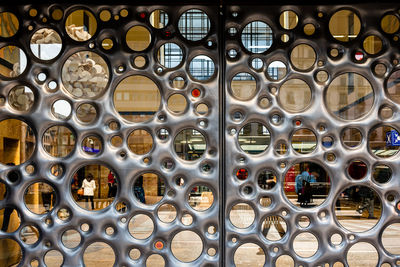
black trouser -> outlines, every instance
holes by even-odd
[[[9,207],[5,207],[4,210],[3,218],[3,222],[2,226],[1,231],[6,232],[7,232],[8,226],[9,226],[10,218],[11,215],[14,210],[14,209]]]
[[[52,201],[52,197],[53,193],[52,192],[50,193],[44,193],[43,191],[42,195],[43,205],[44,206],[46,211],[49,211],[51,209],[54,199]]]
[[[94,210],[94,202],[93,198],[95,198],[93,196],[89,196],[85,195],[84,198],[85,196],[85,201],[88,202],[90,198],[91,204],[91,209]],[[87,205],[86,206],[87,208]]]

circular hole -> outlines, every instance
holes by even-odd
[[[344,9],[334,13],[329,22],[329,30],[332,36],[337,40],[343,42],[348,42],[354,40],[359,35],[361,28],[361,22],[358,16],[351,10]]]
[[[267,70],[268,76],[270,79],[275,81],[283,79],[286,76],[287,72],[287,68],[285,64],[283,62],[279,61],[272,61],[268,66]]]
[[[66,60],[62,68],[62,76],[61,76],[64,87],[67,91],[69,93],[76,98],[85,99],[95,98],[100,96],[104,93],[109,81],[109,69],[107,64],[103,58],[99,54],[88,51],[82,51],[74,54]]]
[[[293,48],[290,54],[290,59],[292,64],[296,69],[301,70],[307,70],[309,69],[315,64],[316,60],[316,54],[314,50],[310,45],[304,44],[299,44]]]
[[[216,232],[216,227],[214,226],[209,226],[207,230],[207,231],[210,235],[214,235]]]
[[[194,210],[199,211],[204,211],[209,209],[212,205],[214,201],[214,196],[212,190],[208,187],[204,185],[198,185],[194,187],[193,187],[189,193],[188,194],[188,202],[189,204]]]
[[[24,86],[20,85],[21,86],[16,86],[11,89],[8,95],[8,101],[11,107],[18,111],[23,111],[23,112],[27,111],[31,109],[34,103],[35,97],[32,90],[28,86]]]
[[[163,140],[167,140],[169,137],[169,131],[167,129],[163,128],[161,129],[157,132],[157,135],[158,139]]]
[[[10,206],[4,206],[6,207],[0,209],[0,214],[1,214],[0,218],[1,226],[1,231],[7,233],[11,233],[16,231],[20,226],[21,221],[19,212],[17,210]],[[4,187],[4,190],[5,188],[5,184],[1,183]],[[5,196],[5,191],[3,195],[1,196]],[[3,193],[1,190],[0,193]]]
[[[29,10],[29,14],[32,18],[33,17],[37,16],[38,12],[37,9],[31,9]]]
[[[24,197],[24,201],[27,208],[33,213],[38,214],[48,213],[52,211],[54,207],[57,202],[57,195],[52,185],[45,182],[37,182],[30,185],[25,192]]]
[[[369,243],[365,242],[359,242],[351,246],[347,253],[346,259],[349,266],[350,267],[362,266],[367,267],[373,267],[378,266],[379,255],[375,247]]]
[[[319,71],[317,72],[315,77],[316,77],[317,82],[322,83],[326,82],[328,80],[329,76],[329,74],[325,71]]]
[[[55,30],[48,28],[43,28],[36,31],[32,36],[30,42],[30,48],[34,55],[38,58],[42,60],[51,60],[57,57],[60,53],[62,49],[62,41],[60,36]]]
[[[166,223],[170,223],[174,221],[177,215],[177,211],[174,205],[170,204],[164,204],[160,206],[157,213],[158,217],[161,221]]]
[[[279,155],[285,155],[287,152],[287,146],[285,142],[281,141],[279,141],[279,142],[275,147],[275,153],[277,153]]]
[[[133,248],[135,249],[131,249],[129,253],[129,257],[133,260],[137,260],[141,257],[141,253],[139,249]]]
[[[144,214],[138,214],[134,216],[133,216],[129,222],[129,227],[128,225],[129,232],[132,236],[133,237],[137,239],[145,239],[151,236],[153,232],[154,228],[154,224],[151,218],[148,216]]]
[[[334,234],[330,237],[330,241],[332,245],[337,246],[341,244],[343,240],[342,236],[339,234],[336,233]]]
[[[89,224],[85,223],[83,223],[82,225],[81,223],[80,229],[84,232],[88,232],[91,228]]]
[[[350,177],[356,180],[359,180],[365,177],[368,171],[368,169],[367,165],[363,162],[359,160],[356,160],[351,162],[347,170]]]
[[[93,123],[97,116],[97,111],[95,107],[91,104],[87,103],[86,103],[79,105],[79,106],[76,111],[76,115],[79,121],[83,123]]]
[[[335,206],[335,215],[341,226],[350,231],[355,232],[363,232],[372,229],[378,221],[381,215],[381,202],[379,197],[374,190],[366,186],[351,186],[342,191],[342,192],[338,197]],[[356,224],[353,222],[357,220]]]
[[[27,171],[27,174],[32,175],[35,171],[35,166],[31,164],[29,166],[28,164],[25,168],[26,173]]]
[[[295,252],[298,256],[306,258],[309,257],[313,256],[317,251],[319,246],[319,243],[316,237],[312,234],[308,232],[304,232],[306,233],[301,233],[296,236],[293,242],[293,248]],[[304,244],[307,243],[307,249],[304,249]]]
[[[96,242],[91,244],[84,250],[83,257],[84,266],[99,266],[99,264],[102,266],[114,266],[115,262],[115,253],[111,246],[103,242]],[[101,261],[99,261],[99,256],[101,256]],[[101,251],[101,255],[99,255],[99,251]]]
[[[56,250],[50,250],[45,254],[44,258],[44,262],[46,266],[62,266],[64,259],[63,255],[60,251]],[[49,247],[48,245],[47,247]]]
[[[215,256],[217,252],[215,248],[209,248],[207,251],[207,253],[208,255],[213,257],[214,256]]]
[[[309,36],[313,35],[315,33],[315,29],[316,30],[314,25],[310,23],[309,23],[305,25],[303,29],[304,33]]]
[[[123,10],[119,10],[121,11],[119,12],[122,18],[123,17],[127,17],[129,15],[129,11],[126,9],[121,9]]]
[[[308,154],[313,152],[316,148],[317,144],[317,140],[316,136],[313,131],[312,131],[308,129],[300,129],[295,131],[292,137],[291,147],[297,152],[301,154]]]
[[[248,173],[247,169],[243,168],[239,168],[241,169],[238,169],[236,173],[236,177],[240,180],[246,180],[248,177]]]
[[[199,235],[193,231],[189,231],[185,230],[177,233],[172,239],[171,244],[171,249],[172,253],[179,261],[184,262],[191,262],[195,260],[202,254],[203,248],[203,242]]]
[[[145,57],[141,56],[136,56],[134,59],[134,66],[138,68],[142,68],[146,66],[145,65],[147,64],[147,61]]]
[[[74,149],[75,145],[75,136],[72,131],[68,128],[64,126],[56,125],[58,126],[53,126],[47,129],[44,134],[42,140],[44,147],[45,151],[49,154],[54,157],[65,157],[69,156]]]
[[[174,94],[169,97],[167,103],[169,111],[170,110],[174,113],[178,114],[182,114],[186,110],[187,104],[186,98],[183,95],[179,94]]]
[[[305,217],[304,215],[300,217],[298,221],[298,225],[303,228],[307,228],[310,224],[310,220],[306,215]]]
[[[259,201],[259,203],[262,207],[266,208],[270,206],[271,206],[272,202],[272,199],[269,197],[261,197]]]
[[[112,15],[110,11],[108,10],[102,10],[99,15],[100,19],[104,22],[106,22],[110,20]]]
[[[400,104],[400,83],[398,82],[400,78],[400,70],[397,70],[390,75],[386,83],[386,88],[389,98],[398,104]]]
[[[258,175],[257,181],[260,188],[266,190],[270,190],[274,188],[277,182],[277,177],[274,171],[268,170],[268,169],[260,172]]]
[[[58,100],[54,102],[51,109],[52,113],[57,119],[61,119],[62,120],[66,119],[71,115],[72,109],[71,105],[68,101],[64,100]]]
[[[253,21],[246,25],[242,32],[241,36],[241,40],[243,45],[249,52],[254,53],[262,53],[268,50],[272,46],[273,38],[273,34],[272,30],[269,25],[261,21]]]
[[[281,40],[283,43],[287,43],[290,39],[289,35],[287,34],[282,34],[281,36]]]
[[[251,225],[252,225],[255,219],[255,212],[253,208],[249,205],[245,203],[238,203],[232,207],[229,213],[229,217],[230,221],[235,227],[240,228],[247,228]]]
[[[105,229],[105,233],[110,236],[111,236],[115,233],[115,229],[112,227],[108,227]]]
[[[50,171],[51,175],[52,175],[57,178],[61,177],[63,174],[64,170],[62,165],[60,164],[55,164],[51,166]]]
[[[62,234],[62,238],[61,240],[64,246],[71,249],[75,248],[80,244],[81,240],[81,236],[79,232],[75,230],[67,230]]]
[[[133,75],[125,78],[118,84],[115,90],[113,99],[115,108],[120,115],[125,119],[131,122],[141,122],[148,121],[153,118],[155,113],[159,110],[161,101],[160,91],[157,85],[150,79],[145,76],[139,75]]]
[[[328,148],[332,147],[334,143],[334,142],[333,138],[329,136],[326,136],[322,138],[322,143],[323,147]]]
[[[110,173],[114,174],[115,178],[115,172],[111,172],[111,170],[105,166],[96,164],[92,164],[90,165],[86,165],[77,170],[71,180],[71,193],[74,200],[80,207],[89,210],[101,210],[109,206],[114,200],[109,198],[110,191],[114,192],[111,195],[115,196],[117,193],[117,184],[118,182],[116,178],[113,187],[108,187],[108,177]],[[89,207],[89,201],[91,205],[89,209]],[[106,190],[107,187],[110,190]]]
[[[305,81],[298,79],[289,79],[282,84],[279,90],[278,100],[281,106],[286,110],[292,112],[300,112],[304,110],[309,106],[311,102],[312,96],[311,90],[309,86]]]
[[[4,38],[8,38],[13,36],[18,32],[19,26],[19,21],[18,19],[13,13],[9,12],[1,12],[0,14],[0,18],[2,18],[1,22],[0,23],[1,28],[3,29],[0,34],[0,37]]]
[[[375,65],[373,71],[376,76],[380,77],[384,76],[387,70],[387,69],[386,65],[382,63],[379,63]]]
[[[374,101],[374,94],[372,86],[367,79],[357,73],[349,72],[338,76],[330,83],[325,96],[325,102],[328,108],[331,112],[334,115],[345,120],[354,120],[362,117],[368,113],[371,109]],[[355,97],[360,100],[355,102]],[[351,108],[347,107],[351,106]]]
[[[269,216],[267,217],[262,221],[261,230],[262,235],[267,239],[271,241],[277,241],[283,238],[287,231],[287,225],[285,221],[281,216],[273,215],[274,216]]]
[[[126,43],[131,50],[138,52],[146,50],[149,46],[151,42],[151,34],[149,30],[146,27],[142,26],[132,26],[127,32],[125,37],[126,39]]]
[[[196,98],[201,96],[201,92],[200,89],[196,88],[192,90],[191,95]]]
[[[382,49],[383,44],[381,38],[375,35],[370,35],[365,38],[363,42],[363,48],[366,53],[373,55],[378,54]]]
[[[191,161],[199,159],[203,155],[207,148],[206,140],[202,133],[194,129],[184,129],[175,136],[174,143],[174,149],[178,156],[182,159],[187,161]]]
[[[248,73],[238,73],[232,78],[231,83],[231,88],[233,96],[243,101],[252,99],[256,93],[257,85],[255,78],[250,74]]]
[[[266,256],[264,250],[259,246],[253,243],[245,243],[243,244],[237,248],[234,254],[234,262],[235,266],[239,267],[252,266],[264,266],[266,260]],[[285,266],[287,265],[283,265],[281,266]]]
[[[163,178],[158,175],[154,173],[144,173],[138,177],[135,181],[134,185],[133,190],[134,195],[138,201],[144,204],[149,205],[154,205],[161,201],[165,194],[165,183]]]
[[[206,13],[201,10],[197,9],[190,9],[185,12],[181,15],[179,19],[178,26],[179,31],[185,39],[192,41],[198,41],[206,37],[210,29],[211,23]],[[201,25],[200,27],[194,25]]]
[[[266,127],[262,124],[257,122],[252,122],[247,124],[239,131],[238,140],[240,146],[242,150],[249,154],[259,154],[266,150],[270,144],[271,139],[270,138],[270,133]]]
[[[237,32],[237,29],[233,27],[232,27],[228,29],[228,32],[230,36],[235,36]]]
[[[329,195],[330,189],[330,179],[329,175],[323,167],[316,163],[304,161],[294,165],[285,173],[284,188],[285,194],[290,203],[299,207],[306,208],[310,208],[321,205]]]
[[[184,78],[180,76],[176,76],[178,77],[174,77],[172,81],[172,87],[178,89],[182,89],[186,86],[186,82]]]
[[[151,26],[157,29],[161,29],[164,28],[168,23],[168,19],[169,21],[168,15],[165,11],[161,10],[157,9],[159,10],[155,10],[150,14],[149,19]]]
[[[205,55],[198,55],[192,59],[189,65],[189,73],[193,79],[204,82],[210,79],[213,75],[215,71],[215,67],[214,62],[211,58]]]
[[[395,255],[399,255],[400,253],[400,247],[397,240],[396,236],[398,236],[400,227],[400,223],[393,223],[389,225],[383,230],[382,236],[381,238],[384,249],[388,252]]]
[[[233,49],[230,49],[228,52],[228,56],[233,59],[234,57],[235,59],[238,53],[237,50]]]
[[[175,164],[173,160],[171,159],[165,159],[164,161],[163,159],[162,166],[163,168],[167,170],[172,170],[174,168]]]
[[[63,221],[68,221],[71,217],[71,213],[68,209],[64,208],[62,208],[58,210],[57,215],[58,218]]]
[[[260,70],[262,69],[264,64],[261,58],[253,58],[251,62],[251,67],[256,70]]]
[[[377,164],[376,166],[375,164],[373,171],[372,176],[375,182],[380,183],[386,183],[391,179],[392,175],[392,169],[388,166],[384,164]]]
[[[102,143],[101,139],[95,136],[89,136],[85,138],[82,143],[82,149],[86,154],[90,155],[94,155],[98,154],[102,152]]]
[[[344,145],[350,148],[353,148],[359,146],[363,140],[361,132],[356,128],[345,128],[343,131],[342,136],[342,140]]]
[[[387,158],[393,156],[398,153],[399,147],[397,143],[399,142],[399,134],[396,129],[389,126],[379,126],[374,128],[373,128],[371,132],[369,133],[368,144],[370,152],[376,156],[382,158]]]
[[[192,224],[193,222],[193,218],[189,213],[188,215],[187,213],[183,215],[181,219],[182,224],[186,226],[188,226]]]
[[[47,75],[44,73],[39,73],[37,77],[40,82],[44,82],[47,78]]]
[[[23,50],[16,46],[12,46],[8,45],[0,48],[0,59],[3,63],[2,62],[3,67],[0,70],[0,76],[8,78],[13,78],[17,77],[22,74],[25,70],[27,66],[27,58]],[[0,13],[1,14],[5,14],[4,13]]]
[[[97,29],[97,21],[95,17],[91,12],[87,10],[80,9],[74,11],[70,14],[68,16],[65,23],[65,29],[70,38],[76,41],[82,42],[91,39],[95,33]]]
[[[112,39],[108,38],[104,38],[106,39],[103,39],[101,43],[101,47],[105,50],[109,50],[113,48],[114,43]]]
[[[53,80],[54,81],[50,81],[48,84],[48,88],[51,90],[56,90],[58,86],[57,82]]]
[[[163,67],[168,68],[174,68],[181,64],[183,57],[183,52],[181,48],[177,44],[173,43],[165,43],[158,49],[157,56],[158,61]]]
[[[280,14],[280,18],[279,19],[281,27],[288,30],[294,29],[297,26],[298,22],[298,17],[296,13],[292,11],[285,11]]]
[[[400,27],[400,22],[397,16],[390,14],[386,15],[381,19],[381,27],[384,32],[390,34],[392,34],[398,31]]]
[[[153,139],[151,134],[147,131],[143,129],[139,129],[131,132],[128,137],[127,142],[130,151],[138,155],[142,155],[146,154],[150,152],[153,146]]]
[[[258,104],[261,108],[265,109],[269,107],[271,103],[270,104],[270,100],[266,97],[261,98],[258,102]]]
[[[163,257],[161,255],[157,254],[151,254],[146,260],[146,267],[153,267],[151,266],[164,267],[165,265],[165,261]]]

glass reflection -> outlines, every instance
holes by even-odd
[[[311,162],[302,162],[296,164],[289,169],[285,175],[284,188],[285,195],[292,204],[304,208],[310,208],[321,205],[325,200],[327,198],[330,191],[330,177],[323,167],[318,164]]]
[[[374,227],[381,215],[381,202],[379,197],[374,190],[365,186],[353,186],[346,189],[339,195],[335,205],[335,214],[340,224],[349,231],[358,232],[364,232]]]

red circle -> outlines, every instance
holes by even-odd
[[[356,52],[355,55],[355,59],[358,61],[360,61],[364,59],[364,54],[361,52]]]
[[[298,120],[295,122],[296,126],[300,126],[301,124],[301,122],[302,121]]]
[[[139,14],[140,18],[144,19],[146,16],[147,15],[143,12],[142,12]]]
[[[164,245],[163,242],[159,241],[158,240],[155,244],[155,248],[159,250],[163,249]]]
[[[239,180],[243,180],[247,179],[248,175],[248,173],[247,169],[243,168],[241,168],[237,170],[236,176]]]
[[[172,33],[169,31],[165,31],[164,33],[165,37],[171,37]]]
[[[197,89],[193,89],[191,95],[192,93],[192,96],[197,98],[198,97],[201,95],[201,91],[200,90],[196,88]]]

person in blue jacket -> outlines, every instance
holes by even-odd
[[[296,201],[300,202],[300,206],[307,206],[311,199],[311,183],[317,182],[316,181],[315,176],[310,174],[308,165],[304,167],[302,169],[301,167],[302,171],[299,175],[296,176],[295,181],[295,190],[298,195],[298,200]]]

